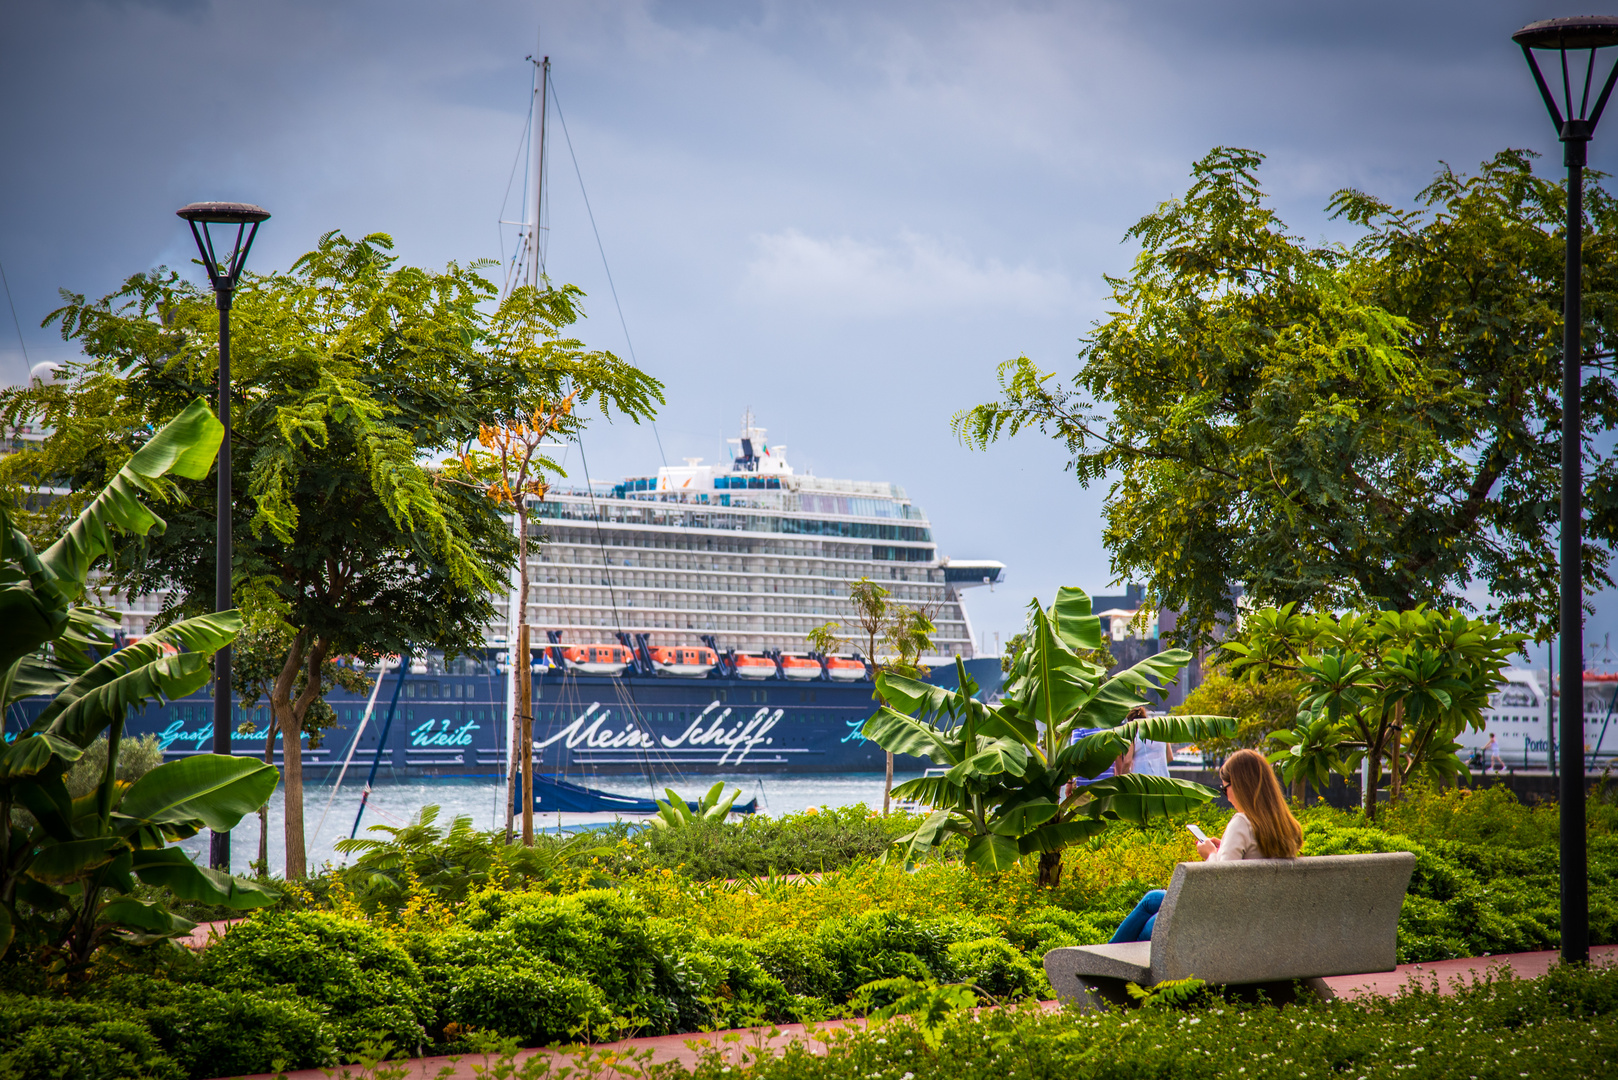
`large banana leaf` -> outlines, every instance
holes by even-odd
[[[41,561],[28,539],[12,525],[9,513],[0,507],[0,670],[10,671],[19,659],[36,651],[48,641],[60,634],[67,625],[71,601],[80,589],[65,586]],[[8,689],[5,703],[12,700]]]
[[[208,754],[198,755],[163,764],[139,779],[126,791],[117,809],[122,822],[139,824],[198,821],[216,832],[230,831],[244,815],[255,812],[271,797],[280,777],[275,766],[250,758]]]
[[[93,561],[114,550],[113,528],[136,535],[165,531],[166,523],[139,500],[140,492],[163,496],[169,491],[163,478],[169,474],[197,480],[206,477],[223,438],[223,427],[210,411],[204,398],[198,398],[155,433],[128,461],[108,485],[83,510],[62,536],[40,555],[40,562],[54,578],[82,589]]]
[[[97,920],[100,925],[116,928],[115,935],[136,944],[144,944],[188,933],[195,928],[197,923],[174,914],[157,902],[139,900],[128,896],[115,899],[101,908]]]
[[[953,806],[962,796],[962,787],[945,776],[924,776],[895,786],[891,794],[896,799],[912,801],[928,807]]]
[[[995,739],[979,745],[974,753],[951,768],[947,774],[949,780],[958,784],[970,779],[984,778],[1004,773],[1019,777],[1023,776],[1027,769],[1029,758],[1028,748],[1018,741],[1007,739]]]
[[[1070,845],[1098,834],[1108,826],[1104,819],[1079,818],[1048,823],[1019,838],[1019,850],[1024,854],[1049,851],[1059,851]]]
[[[71,797],[59,771],[44,770],[29,782],[15,785],[14,792],[16,799],[39,823],[49,838],[63,842],[73,839],[72,821],[74,816]]]
[[[1093,777],[1106,769],[1136,740],[1142,739],[1166,743],[1194,742],[1213,737],[1227,737],[1235,731],[1235,721],[1231,718],[1212,716],[1161,716],[1126,722],[1086,736],[1064,748],[1058,756],[1056,766],[1080,777]]]
[[[980,869],[995,872],[1003,872],[1013,868],[1022,853],[1016,840],[993,833],[984,833],[973,837],[968,843],[964,854],[968,864]]]
[[[1101,647],[1101,629],[1099,617],[1092,614],[1092,600],[1082,589],[1071,587],[1060,587],[1053,608],[1057,632],[1070,648],[1076,650],[1095,650]]]
[[[862,730],[864,736],[892,753],[928,757],[940,765],[955,765],[961,760],[958,738],[953,738],[925,722],[917,720],[884,706],[866,722]]]
[[[1015,838],[1025,835],[1054,817],[1059,811],[1059,806],[1049,799],[1037,798],[1024,802],[1001,806],[990,831],[1002,835]]]
[[[27,867],[27,875],[39,882],[58,885],[73,882],[92,870],[110,863],[128,848],[122,839],[114,836],[101,836],[58,843],[48,843],[42,846]]]
[[[1166,817],[1187,812],[1217,797],[1217,792],[1203,785],[1183,780],[1143,774],[1126,774],[1097,781],[1082,788],[1076,795],[1080,809],[1093,818],[1115,818],[1137,824],[1145,824],[1153,818]]]
[[[133,872],[145,883],[168,888],[182,899],[222,905],[236,909],[244,909],[270,905],[280,897],[278,893],[255,882],[196,865],[181,849],[171,847],[153,850],[139,850],[134,853]]]
[[[69,764],[83,755],[83,750],[74,743],[51,734],[42,732],[23,735],[10,743],[0,743],[0,784],[35,776],[55,758]]]
[[[130,709],[161,698],[181,698],[205,685],[211,673],[208,656],[233,640],[242,627],[239,613],[233,610],[184,620],[154,633],[101,660],[63,689],[31,725],[29,731],[51,731],[85,747],[115,719],[123,718]],[[165,644],[188,650],[177,654],[167,653]]]

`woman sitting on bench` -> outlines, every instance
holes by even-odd
[[[1289,810],[1280,785],[1269,762],[1257,750],[1245,749],[1233,753],[1221,767],[1221,788],[1238,813],[1231,818],[1221,838],[1208,838],[1198,843],[1197,850],[1208,862],[1253,859],[1293,859],[1299,854],[1303,828]],[[1166,895],[1166,890],[1150,890],[1121,924],[1110,943],[1150,941],[1158,911]]]

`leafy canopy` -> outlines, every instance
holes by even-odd
[[[1146,581],[1156,606],[1181,611],[1180,634],[1199,641],[1234,616],[1232,584],[1262,605],[1297,602],[1316,609],[1464,607],[1468,586],[1486,586],[1504,624],[1546,636],[1556,624],[1564,189],[1533,173],[1531,154],[1503,151],[1470,177],[1443,168],[1406,211],[1350,189],[1333,196],[1331,213],[1365,230],[1353,247],[1308,243],[1291,234],[1267,204],[1257,173],[1262,154],[1219,147],[1195,164],[1190,190],[1140,220],[1126,235],[1142,246],[1129,275],[1109,278],[1112,313],[1083,340],[1080,369],[1068,386],[1024,356],[1000,366],[1000,398],[956,415],[955,432],[977,449],[1030,427],[1062,441],[1080,483],[1110,482],[1104,537],[1118,578]],[[1618,465],[1601,435],[1618,423],[1618,392],[1609,365],[1590,365],[1583,386],[1587,594],[1608,583],[1609,548],[1618,532]],[[1610,353],[1618,341],[1618,207],[1596,180],[1585,194],[1584,339],[1592,353]]]

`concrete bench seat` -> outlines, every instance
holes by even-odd
[[[1311,982],[1317,993],[1330,994],[1318,980],[1330,976],[1392,971],[1396,966],[1396,926],[1416,857],[1409,852],[1398,852],[1271,860],[1178,864],[1160,909],[1151,941],[1052,949],[1043,959],[1047,975],[1060,1000],[1084,1007],[1101,1007],[1103,1002],[1128,1003],[1125,983],[1148,986],[1193,975],[1211,984],[1281,988],[1299,979]]]

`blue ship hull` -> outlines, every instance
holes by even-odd
[[[563,777],[632,774],[679,777],[727,773],[842,773],[882,771],[886,754],[858,730],[873,712],[872,683],[705,677],[599,676],[548,671],[533,680],[535,771]],[[326,697],[337,719],[303,755],[305,774],[320,781],[349,761],[349,780],[362,780],[376,761],[379,779],[503,776],[507,760],[505,679],[486,664],[482,674],[407,674],[390,725],[388,717],[398,672],[387,673],[369,723],[355,741],[367,698],[339,690]],[[212,698],[204,692],[132,713],[125,730],[130,736],[155,735],[169,760],[212,750]],[[238,708],[233,750],[238,755],[262,757],[269,712],[261,701],[254,709]],[[46,706],[44,700],[19,702],[6,717],[6,735],[13,738]],[[999,689],[999,660],[985,657],[965,663],[986,694]],[[935,669],[933,682],[955,686],[954,665]],[[895,768],[915,772],[930,763],[901,755]],[[276,744],[271,757],[278,765],[283,755]]]

